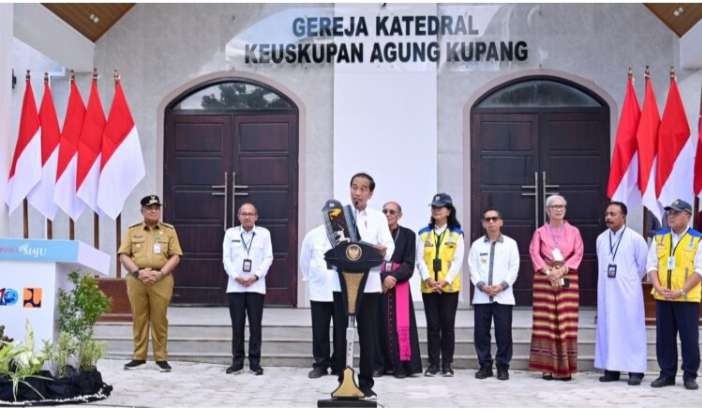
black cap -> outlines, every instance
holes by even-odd
[[[682,212],[684,211],[689,213],[692,214],[692,209],[691,205],[687,202],[683,200],[679,199],[673,201],[670,205],[664,208],[666,211],[673,210],[678,212]]]
[[[160,200],[158,196],[154,194],[146,196],[142,198],[140,202],[141,206],[146,207],[154,205],[159,205],[160,207],[161,203]]]
[[[442,207],[453,204],[451,196],[445,193],[437,193],[432,199],[432,201],[430,205],[433,207]]]

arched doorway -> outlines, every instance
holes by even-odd
[[[164,220],[176,226],[185,255],[178,268],[173,302],[181,304],[225,305],[227,277],[222,265],[222,240],[225,229],[237,225],[236,211],[243,202],[254,202],[260,215],[257,224],[270,229],[274,253],[274,261],[266,278],[267,289],[266,305],[295,306],[297,294],[298,140],[298,110],[294,103],[282,93],[264,84],[250,80],[228,78],[212,80],[184,92],[168,105],[165,112],[164,147]]]
[[[533,269],[527,252],[533,230],[544,223],[544,199],[551,193],[561,193],[568,201],[567,220],[580,229],[585,245],[585,255],[580,271],[581,305],[596,305],[596,270],[595,239],[604,227],[602,216],[606,198],[606,187],[609,170],[610,139],[609,108],[605,101],[591,91],[575,83],[557,77],[539,76],[516,79],[489,91],[475,103],[471,110],[471,240],[481,235],[481,212],[488,207],[499,208],[505,218],[504,232],[517,240],[521,256],[520,274],[514,288],[517,305],[530,305],[532,301],[532,283]]]

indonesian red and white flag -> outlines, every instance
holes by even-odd
[[[141,147],[137,130],[134,122],[119,79],[115,83],[115,93],[102,139],[101,170],[98,191],[98,206],[103,213],[114,220],[121,212],[128,196],[145,175],[145,169]]]
[[[27,78],[21,113],[18,136],[8,177],[6,197],[6,203],[11,214],[17,208],[41,179],[42,174],[41,161],[41,126],[32,87],[29,78]]]
[[[42,176],[40,181],[29,194],[28,199],[30,204],[49,220],[53,220],[57,210],[57,206],[54,200],[54,192],[60,140],[61,136],[58,121],[48,77],[44,78],[44,90],[39,115],[41,126],[41,150]]]
[[[674,76],[670,81],[670,86],[658,134],[658,165],[656,175],[656,192],[659,203],[663,206],[669,205],[677,199],[682,199],[692,204],[694,199],[693,190],[693,176],[695,152],[695,142],[690,137],[690,129],[685,110]]]
[[[609,178],[607,194],[610,199],[624,203],[629,206],[638,205],[641,201],[641,193],[637,185],[638,175],[638,167],[637,140],[636,135],[641,113],[639,103],[635,92],[632,76],[627,81],[626,91],[616,135],[615,144]]]
[[[701,92],[700,112],[698,118],[698,134],[696,154],[694,174],[694,178],[693,189],[695,195],[702,198],[702,94]]]
[[[102,135],[104,131],[106,120],[102,106],[97,84],[97,79],[93,79],[85,117],[82,128],[78,145],[78,159],[76,185],[78,198],[94,211],[99,212],[97,205],[98,186],[100,170],[100,160],[102,148]]]
[[[76,196],[77,157],[78,145],[86,109],[76,84],[75,79],[71,79],[69,97],[60,141],[54,200],[59,207],[76,222],[85,209],[85,204]]]
[[[652,82],[650,78],[646,79],[644,103],[637,131],[637,141],[639,160],[639,172],[638,187],[642,194],[642,204],[661,221],[663,211],[661,206],[658,202],[655,192],[656,168],[658,141],[658,131],[660,123],[660,117]]]

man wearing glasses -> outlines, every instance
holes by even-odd
[[[273,261],[273,253],[270,233],[266,228],[254,225],[258,218],[257,210],[253,203],[247,202],[239,206],[238,215],[240,225],[226,231],[223,242],[223,265],[228,277],[227,294],[232,325],[232,363],[226,370],[226,374],[238,374],[242,372],[244,364],[244,331],[246,318],[248,317],[249,327],[249,345],[248,354],[250,371],[255,375],[262,375],[261,358],[262,315],[266,288],[265,277]]]
[[[699,311],[701,294],[702,262],[702,250],[700,246],[702,234],[689,226],[692,209],[691,204],[679,199],[665,208],[670,229],[663,229],[656,234],[650,246],[646,265],[649,278],[653,285],[652,294],[656,301],[656,348],[657,360],[661,370],[658,378],[650,384],[655,388],[674,385],[677,371],[677,334],[680,334],[684,388],[691,390],[698,390],[696,379],[700,363],[699,338]]]
[[[468,263],[471,282],[475,288],[473,300],[474,310],[474,341],[480,367],[474,376],[478,379],[484,379],[493,376],[492,364],[490,327],[494,319],[497,348],[496,358],[497,380],[508,380],[509,376],[508,370],[512,355],[512,310],[515,303],[515,299],[511,288],[517,278],[520,261],[518,247],[515,240],[501,233],[503,223],[500,213],[495,209],[487,209],[482,215],[482,225],[485,231],[485,236],[479,238],[472,243],[469,253]]]

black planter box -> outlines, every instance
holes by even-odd
[[[0,406],[7,405],[25,406],[34,405],[49,405],[90,402],[107,398],[112,391],[112,387],[103,382],[99,370],[87,370],[73,371],[73,374],[66,377],[54,378],[48,371],[42,371],[37,374],[38,377],[31,377],[19,383],[16,400],[12,388],[12,382],[9,377],[0,377]]]

